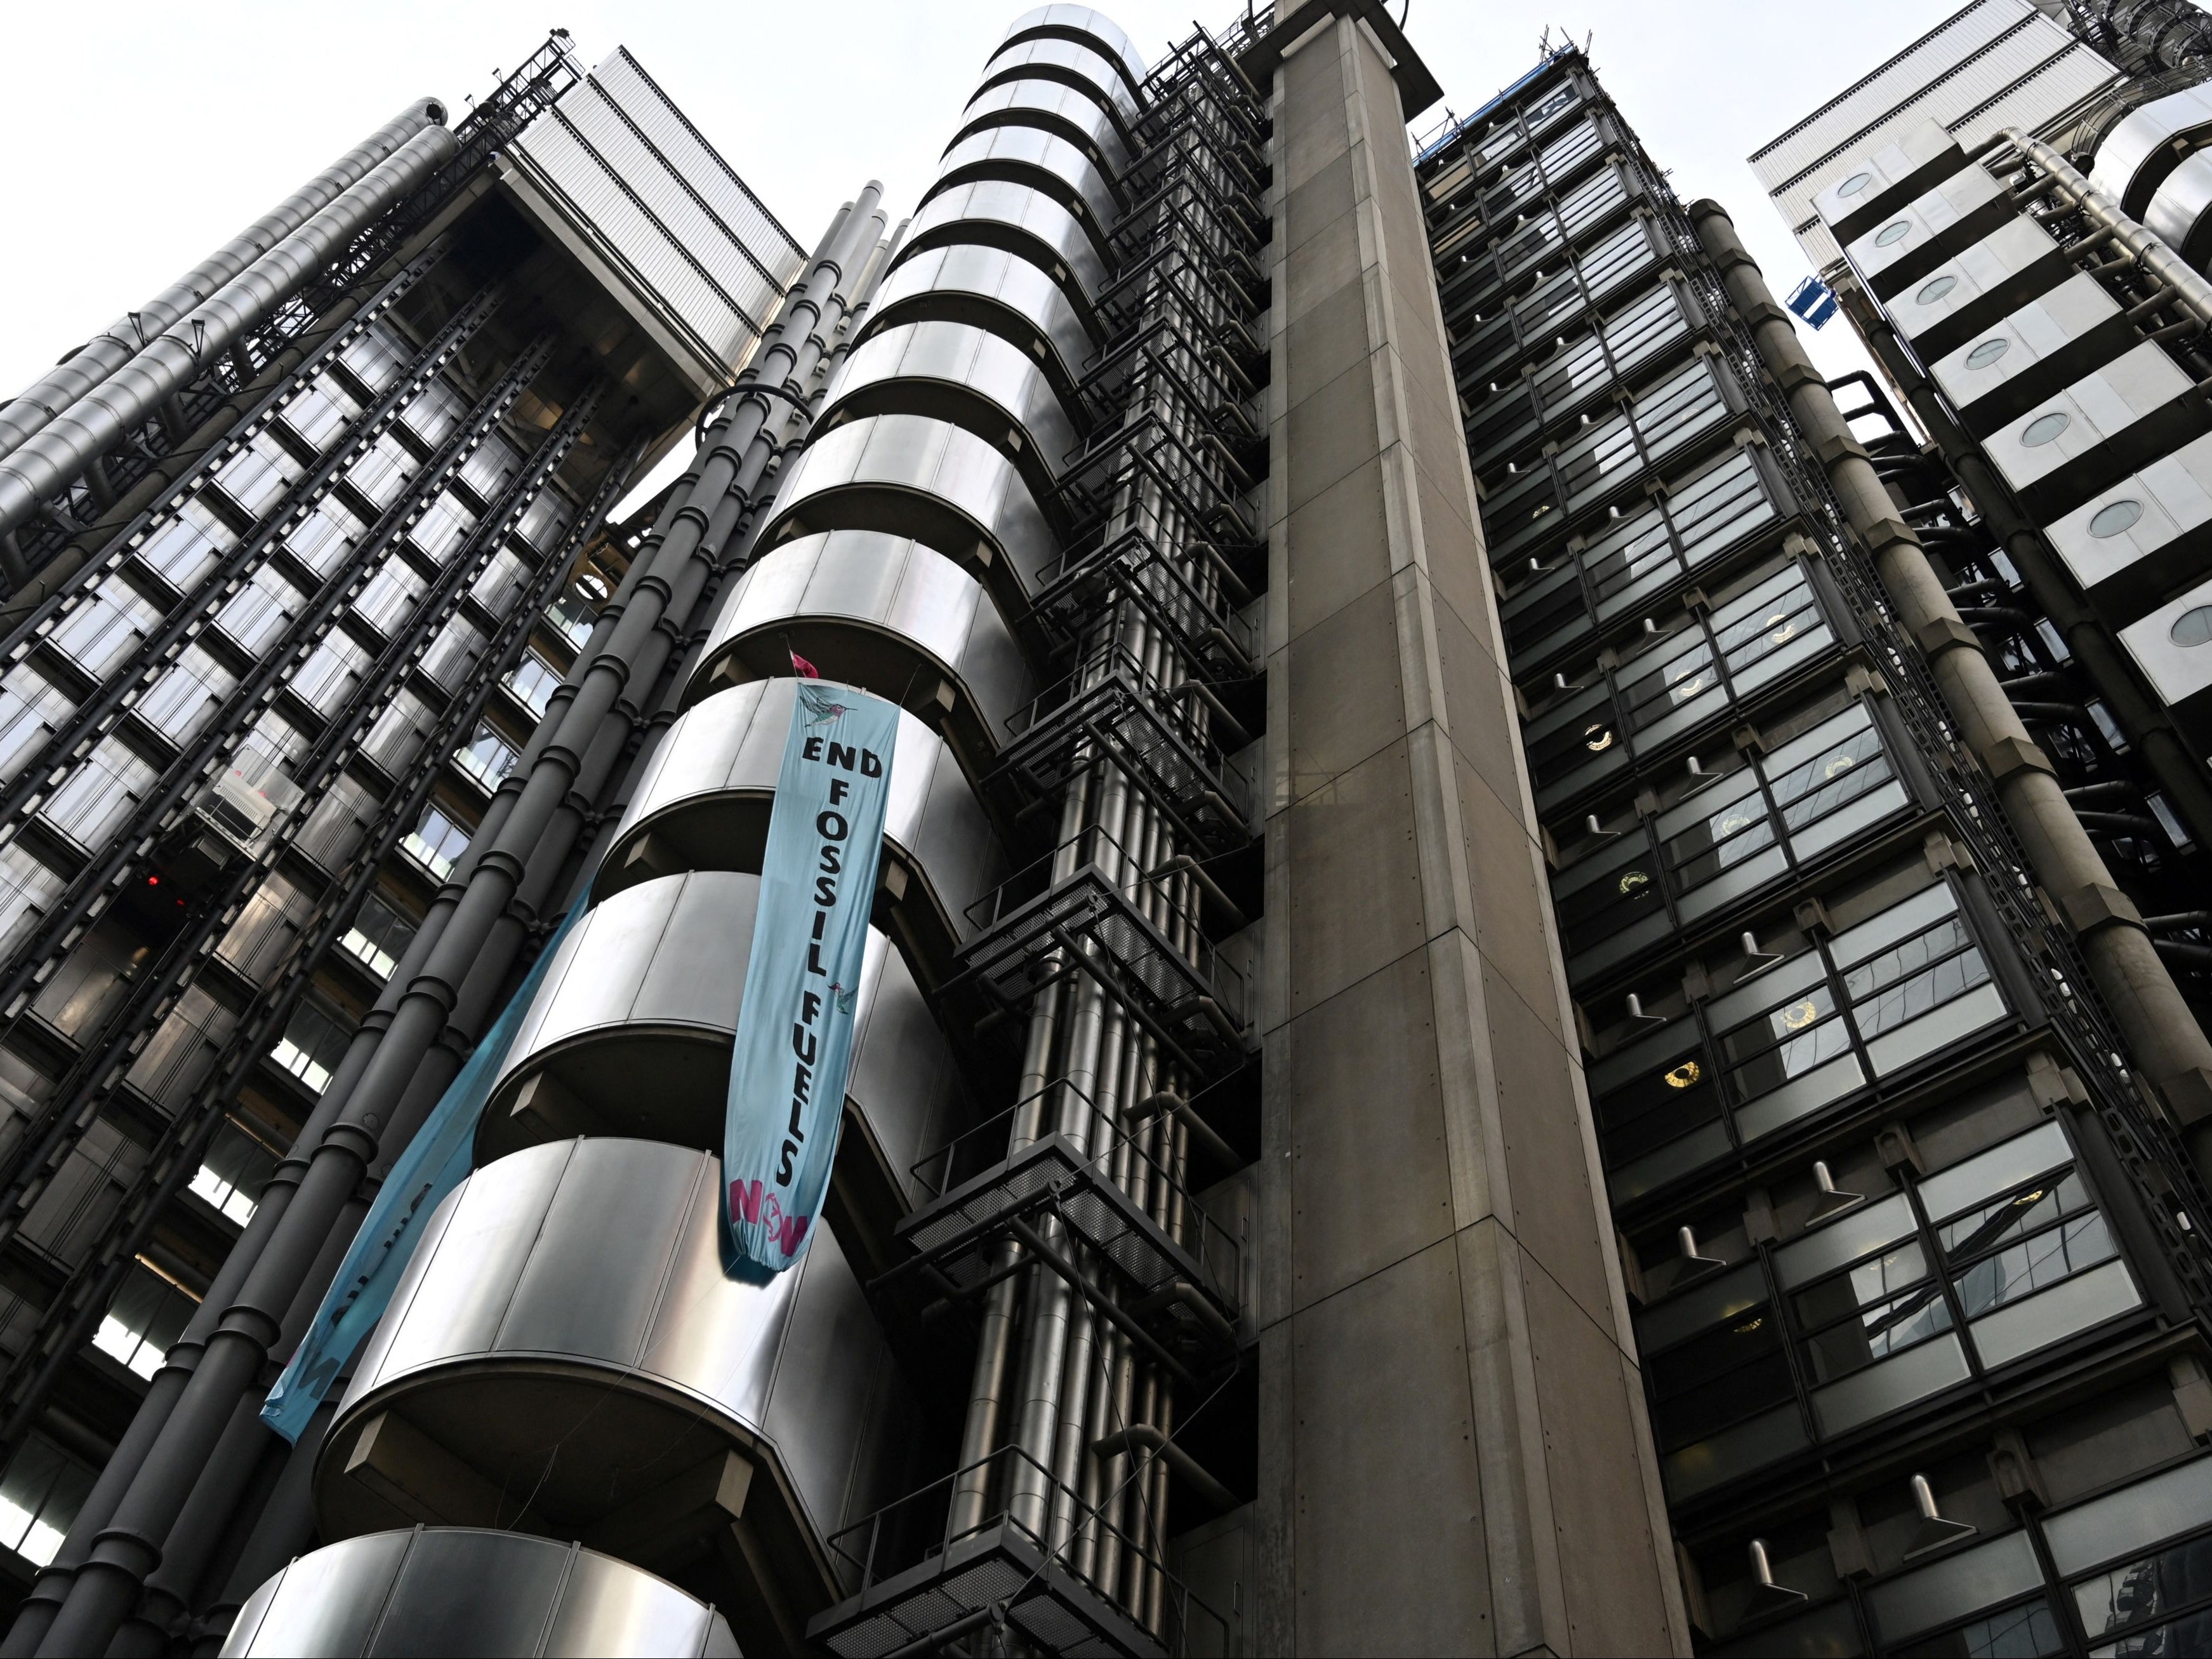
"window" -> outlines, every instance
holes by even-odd
[[[561,682],[562,674],[533,651],[526,655],[503,681],[517,698],[533,713],[542,715],[548,705],[553,691]]]
[[[325,499],[288,534],[284,543],[293,554],[317,575],[326,577],[365,532],[366,527],[357,517],[335,502]]]
[[[449,874],[467,845],[471,833],[447,815],[439,807],[427,808],[419,826],[403,838],[401,847],[441,880]]]
[[[214,566],[220,553],[236,545],[236,537],[198,501],[187,501],[172,518],[152,531],[137,550],[138,559],[179,592],[189,593],[196,582]]]
[[[52,1561],[92,1487],[94,1474],[34,1431],[16,1451],[0,1476],[0,1543],[36,1565],[44,1567]]]
[[[197,1300],[148,1266],[142,1257],[116,1296],[94,1336],[93,1344],[140,1376],[150,1379],[160,1368],[168,1346],[181,1334],[198,1305]]]
[[[190,1189],[230,1219],[242,1225],[251,1219],[258,1205],[258,1198],[275,1168],[276,1156],[234,1123],[226,1123],[210,1144],[205,1159],[191,1180]]]
[[[311,447],[321,450],[362,411],[328,374],[322,374],[285,404],[283,413],[288,425]]]
[[[457,764],[487,789],[495,789],[514,768],[518,754],[489,723],[479,723],[471,741],[456,756]]]
[[[300,1079],[313,1092],[319,1095],[328,1083],[349,1040],[350,1034],[337,1019],[310,1003],[302,1003],[293,1010],[285,1032],[270,1056],[277,1066]]]
[[[341,946],[363,963],[380,978],[388,979],[415,936],[416,923],[376,892],[366,896],[351,927],[340,941]]]
[[[597,620],[597,609],[573,587],[556,598],[550,608],[549,618],[555,628],[574,644],[580,647],[587,640]]]
[[[258,436],[216,471],[213,479],[234,502],[248,513],[258,515],[276,500],[303,469],[270,435]]]

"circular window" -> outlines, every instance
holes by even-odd
[[[1884,227],[1875,237],[1875,246],[1886,247],[1893,245],[1910,234],[1911,228],[1910,221],[1898,220]]]
[[[2092,536],[2101,539],[2116,535],[2132,528],[2142,517],[2142,509],[2141,502],[2131,498],[2123,498],[2111,503],[2098,510],[2089,521],[2088,528]]]
[[[1615,735],[1609,724],[1597,724],[1587,729],[1583,736],[1586,748],[1594,753],[1601,753],[1610,748],[1615,740]]]
[[[1968,352],[1964,361],[1967,369],[1980,369],[1993,363],[2003,357],[2009,349],[2009,340],[2002,337],[1996,337],[1980,341]]]
[[[1922,305],[1934,304],[1948,296],[1956,286],[1957,279],[1954,275],[1945,274],[1930,280],[1915,294],[1916,302]]]
[[[1701,1065],[1694,1059],[1683,1062],[1662,1075],[1668,1087],[1680,1089],[1691,1088],[1701,1081],[1703,1076]]]
[[[2025,447],[2040,447],[2057,439],[2070,425],[2070,417],[2065,412],[2054,411],[2039,417],[2029,424],[2022,432],[2021,441]]]
[[[2185,613],[2173,622],[2169,630],[2169,637],[2175,644],[2188,648],[2200,646],[2212,641],[2212,606],[2199,606]]]
[[[1873,181],[1873,176],[1870,172],[1862,171],[1849,177],[1838,186],[1838,194],[1842,197],[1853,197],[1863,192]]]

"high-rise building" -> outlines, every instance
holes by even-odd
[[[933,184],[897,222],[869,186],[805,254],[626,52],[584,74],[562,37],[455,129],[419,106],[222,254],[1,410],[0,523],[9,527],[0,857],[16,891],[0,962],[7,1289],[0,1541],[25,1590],[4,1653],[2070,1653],[2201,1650],[2212,1540],[2212,1095],[2197,705],[2156,674],[2208,638],[2195,479],[2212,288],[2126,210],[2194,179],[2192,12],[1981,0],[1770,149],[1771,179],[1891,377],[1824,385],[1719,205],[1679,201],[1581,51],[1553,51],[1488,104],[1412,139],[1443,90],[1380,0],[1292,0],[1148,51],[1087,6],[1028,11],[988,50]],[[888,808],[830,1190],[794,1266],[763,1276],[726,1259],[720,1156],[739,1030],[787,742],[808,678],[898,705]],[[346,1298],[377,1279],[388,1236],[405,1263],[373,1333],[337,1344]],[[263,1404],[301,1345],[328,1360],[282,1436]],[[1988,336],[2013,354],[1986,406],[1947,366]],[[2095,443],[1996,441],[2059,398]],[[2069,612],[2036,585],[2128,532]],[[2100,610],[2110,594],[2169,630],[2156,663]],[[647,466],[690,442],[689,467],[641,506],[614,509]],[[1940,352],[1895,307],[1945,280]]]

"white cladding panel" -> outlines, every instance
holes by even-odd
[[[1749,164],[1817,270],[1840,258],[1840,250],[1813,210],[1812,202],[1865,152],[1893,139],[1900,127],[1933,118],[1969,149],[2007,125],[2036,130],[2118,78],[2116,68],[2024,0],[1976,0],[1751,156]]]

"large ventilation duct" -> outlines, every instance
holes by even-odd
[[[182,318],[91,392],[51,421],[45,429],[0,462],[0,534],[13,530],[191,381],[213,360],[328,265],[349,240],[456,154],[459,144],[448,130],[433,125],[420,131],[398,151],[196,309]]]
[[[109,326],[0,408],[0,456],[7,455],[135,357],[147,342],[234,278],[428,126],[443,125],[447,111],[434,98],[416,101],[168,288]]]

